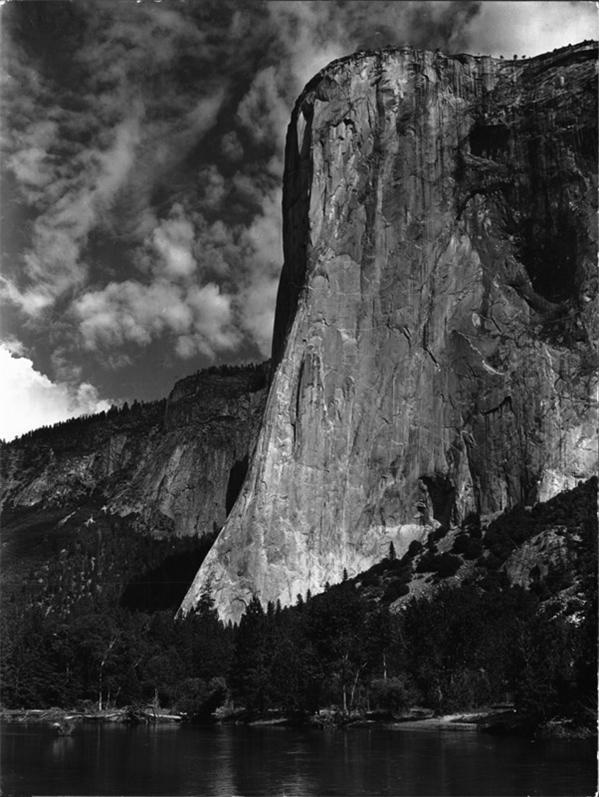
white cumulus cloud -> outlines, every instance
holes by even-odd
[[[194,285],[176,285],[162,278],[158,278],[147,286],[137,281],[111,282],[103,290],[87,292],[74,303],[73,310],[79,320],[79,328],[84,347],[90,351],[107,351],[130,342],[143,347],[166,332],[175,337],[175,349],[178,355],[186,359],[199,352],[213,359],[219,351],[233,350],[239,343],[239,334],[232,324],[231,297],[221,291],[217,285],[209,283],[201,287]]]
[[[479,52],[499,56],[525,55],[530,57],[590,38],[598,39],[598,12],[596,2],[560,2],[543,0],[536,2],[512,2],[487,0],[480,5],[478,14],[472,16],[462,32],[468,47]]]
[[[66,420],[71,417],[98,412],[109,409],[110,402],[99,398],[97,389],[86,381],[76,386],[65,383],[51,381],[48,377],[36,370],[32,361],[26,357],[13,355],[10,350],[23,349],[9,342],[0,344],[0,371],[2,375],[2,382],[0,390],[0,438],[8,441],[33,429]]]
[[[153,232],[152,238],[154,247],[162,260],[166,274],[176,279],[192,276],[197,268],[192,252],[194,240],[194,229],[192,224],[182,216],[180,209],[169,218],[163,221]]]

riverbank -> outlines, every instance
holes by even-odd
[[[244,709],[221,708],[205,720],[218,724],[232,724],[253,727],[280,726],[310,726],[320,728],[353,728],[375,726],[398,730],[424,731],[429,730],[444,730],[486,733],[496,735],[575,739],[593,738],[595,734],[590,729],[575,725],[567,719],[556,718],[542,725],[535,725],[530,718],[518,713],[513,706],[508,704],[436,716],[432,710],[415,707],[398,716],[382,712],[343,712],[334,708],[323,709],[311,716],[302,715],[290,716],[273,710],[262,716],[249,715]],[[45,724],[57,728],[59,733],[66,728],[70,734],[78,722],[136,724],[174,724],[198,722],[184,714],[161,709],[126,706],[114,709],[77,711],[54,707],[47,709],[0,709],[0,719],[8,722]]]
[[[372,725],[381,725],[392,728],[417,730],[432,729],[447,729],[454,730],[516,733],[522,729],[531,727],[526,718],[518,713],[511,703],[489,707],[484,707],[474,710],[441,715],[436,715],[433,710],[415,707],[401,714],[394,714],[382,712],[350,712],[344,713],[333,710],[322,710],[311,718],[310,723],[323,726],[330,725],[359,726]]]
[[[503,707],[501,708],[491,708],[420,718],[421,719],[402,718],[391,724],[396,727],[401,727],[405,729],[421,729],[434,728],[455,730],[478,731],[495,733],[514,733],[531,727],[526,718],[518,714],[514,707]]]
[[[47,709],[0,709],[0,720],[11,722],[29,722],[34,723],[57,724],[85,721],[89,722],[134,724],[141,723],[178,723],[186,719],[184,714],[149,708],[142,708],[128,706],[120,708],[91,711],[70,710],[54,707]]]
[[[406,714],[386,719],[382,718],[372,719],[367,716],[363,719],[351,719],[343,724],[350,726],[362,726],[372,724],[382,725],[390,729],[418,731],[431,730],[442,730],[476,732],[500,736],[522,736],[538,738],[589,739],[597,735],[593,731],[566,718],[555,718],[543,724],[535,723],[531,717],[517,711],[513,705],[507,704],[441,715],[435,715],[433,711],[421,709],[412,709]]]

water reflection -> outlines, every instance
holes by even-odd
[[[223,728],[219,728],[216,736],[217,746],[214,757],[215,759],[215,776],[214,780],[216,793],[231,795],[235,793],[235,788],[231,763],[233,759],[233,740],[231,734],[227,733]]]
[[[72,737],[68,736],[60,737],[54,739],[51,746],[51,753],[54,759],[61,762],[74,746],[74,741]]]
[[[278,728],[141,726],[137,727],[80,725],[71,737],[57,737],[37,726],[2,726],[2,793],[84,794],[213,795],[349,795],[390,795],[420,797],[427,795],[518,795],[529,794],[564,795],[592,794],[595,790],[595,748],[582,742],[553,741],[532,744],[518,739],[498,739],[481,734],[441,731],[420,732],[387,730],[382,728],[338,730],[286,729]]]

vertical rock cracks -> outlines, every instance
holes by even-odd
[[[440,524],[459,524],[473,512],[483,517],[523,502],[541,501],[595,473],[597,461],[594,391],[597,334],[596,221],[597,131],[596,44],[585,43],[532,59],[512,62],[465,55],[448,57],[407,47],[359,53],[331,64],[310,82],[296,104],[288,131],[283,205],[284,263],[278,294],[273,351],[275,370],[260,435],[239,499],[181,606],[184,613],[193,608],[204,588],[210,588],[222,618],[237,620],[252,596],[288,604],[310,589],[313,593],[380,560],[392,540],[398,554]]]

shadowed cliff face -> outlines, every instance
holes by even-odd
[[[268,368],[268,364],[195,374],[177,383],[167,401],[135,405],[129,411],[78,419],[54,428],[37,431],[5,446],[2,452],[2,498],[5,528],[13,516],[19,522],[23,508],[75,510],[93,497],[93,504],[103,504],[103,512],[128,517],[132,526],[145,534],[185,536],[211,534],[222,525],[239,491],[247,465],[248,456],[255,444],[265,404]]]
[[[304,593],[365,569],[384,556],[392,540],[398,554],[439,524],[457,525],[472,512],[484,517],[517,504],[544,500],[596,472],[597,455],[593,392],[595,386],[597,134],[596,45],[584,44],[526,61],[503,62],[486,57],[447,56],[405,48],[358,54],[330,65],[309,84],[295,107],[288,132],[283,202],[285,262],[279,289],[274,348],[276,370],[257,447],[239,500],[182,604],[183,613],[194,607],[202,590],[209,585],[222,618],[237,620],[252,596],[288,604]]]

